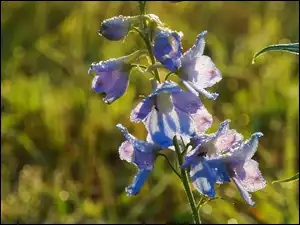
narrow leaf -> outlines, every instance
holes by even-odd
[[[299,54],[299,43],[292,43],[290,44],[285,44],[271,45],[266,47],[262,49],[254,55],[252,62],[252,64],[254,64],[257,57],[261,55],[266,52],[271,51],[284,51],[295,54]]]
[[[281,180],[277,180],[272,182],[272,184],[277,183],[282,183],[295,181],[299,180],[299,173],[298,173],[293,176],[292,177]]]

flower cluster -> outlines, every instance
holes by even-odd
[[[249,205],[254,205],[249,193],[264,188],[266,183],[259,170],[257,162],[251,159],[258,147],[258,139],[263,133],[254,133],[247,140],[243,141],[243,136],[234,130],[229,129],[229,120],[224,121],[216,133],[206,134],[207,129],[211,127],[213,120],[211,115],[204,106],[200,99],[199,94],[213,100],[217,99],[219,93],[212,93],[205,89],[213,86],[222,79],[222,75],[209,56],[204,55],[205,39],[206,31],[201,32],[197,37],[194,45],[185,52],[182,52],[182,32],[173,31],[163,25],[157,16],[151,14],[141,16],[129,17],[119,16],[104,21],[100,26],[99,34],[110,40],[120,40],[126,37],[130,31],[138,31],[144,40],[148,40],[151,46],[151,51],[139,50],[130,55],[91,64],[88,74],[96,72],[92,85],[93,91],[107,94],[103,101],[110,104],[117,100],[125,93],[129,83],[130,70],[137,64],[131,64],[142,55],[149,54],[155,57],[160,66],[176,74],[183,85],[187,89],[183,90],[175,81],[166,80],[162,82],[158,79],[151,79],[152,92],[133,109],[130,116],[131,122],[143,122],[148,133],[146,141],[139,140],[129,133],[126,128],[119,124],[117,126],[125,136],[126,140],[119,148],[119,154],[121,159],[138,166],[138,171],[131,185],[125,189],[127,195],[136,195],[153,169],[156,156],[160,150],[173,147],[173,137],[179,136],[188,141],[192,148],[185,156],[185,161],[180,168],[190,167],[190,177],[194,187],[202,194],[212,198],[216,195],[214,185],[232,181],[235,183],[242,196]]]

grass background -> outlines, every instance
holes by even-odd
[[[136,171],[135,167],[119,159],[118,147],[125,140],[115,125],[122,122],[138,138],[144,139],[147,135],[143,125],[128,122],[131,109],[142,99],[138,95],[148,95],[151,89],[147,77],[136,72],[132,74],[128,90],[124,96],[111,105],[106,105],[99,94],[92,91],[91,86],[92,77],[86,74],[91,62],[122,56],[145,47],[137,34],[130,34],[124,42],[111,42],[96,34],[102,20],[121,14],[126,16],[139,14],[137,2],[45,2],[17,2],[1,1],[1,223],[139,223],[192,222],[184,191],[176,176],[171,172],[163,158],[158,158],[153,172],[138,196],[126,197],[124,188],[129,185]],[[270,44],[299,42],[299,2],[268,1],[254,2],[241,1],[232,2],[182,2],[174,4],[167,2],[149,2],[147,11],[156,15],[173,29],[184,33],[183,44],[184,51],[192,46],[197,35],[203,30],[207,30],[205,54],[210,56],[222,73],[224,79],[209,90],[220,93],[219,100],[213,101],[202,98],[210,113],[214,115],[214,122],[210,132],[215,132],[220,121],[231,118],[231,125],[246,137],[257,131],[263,132],[258,151],[254,158],[259,161],[261,170],[268,183],[266,188],[252,194],[257,207],[251,208],[245,204],[233,183],[225,184],[217,188],[217,195],[232,199],[236,203],[220,200],[211,201],[201,209],[202,220],[206,223],[299,223],[298,182],[287,184],[270,184],[274,180],[288,177],[298,172],[299,154],[299,57],[288,53],[270,52],[257,59],[256,64],[251,64],[252,56],[260,49]],[[169,158],[174,157],[170,151]]]

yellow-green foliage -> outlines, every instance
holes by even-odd
[[[1,1],[1,8],[1,222],[40,223],[84,223],[151,222],[155,223],[176,222],[182,223],[192,221],[184,191],[176,175],[171,172],[163,158],[158,158],[155,169],[140,194],[134,197],[125,196],[124,188],[130,183],[136,171],[135,167],[119,159],[118,147],[125,140],[115,125],[122,122],[138,138],[146,138],[144,125],[129,123],[130,110],[142,99],[138,96],[150,93],[149,75],[141,75],[136,71],[132,73],[129,89],[123,97],[111,105],[103,104],[102,97],[91,89],[92,76],[88,76],[87,71],[92,62],[123,56],[144,47],[139,37],[131,33],[124,42],[111,42],[98,35],[97,31],[102,20],[121,14],[128,16],[138,14],[137,2],[23,2]],[[214,125],[209,131],[214,131],[220,122],[227,118],[231,119],[231,126],[247,136],[256,131],[263,132],[258,151],[255,156],[268,183],[266,188],[252,194],[257,207],[252,208],[245,205],[236,187],[231,183],[217,187],[217,195],[235,201],[212,200],[201,209],[202,221],[209,223],[299,223],[298,183],[282,184],[270,184],[274,180],[288,177],[298,172],[299,150],[299,116],[299,59],[293,54],[272,52],[260,57],[253,66],[251,62],[254,53],[270,44],[299,42],[299,2],[249,2],[243,1],[237,2],[183,2],[175,4],[167,2],[149,2],[147,12],[156,14],[173,29],[184,33],[183,45],[184,51],[192,46],[198,33],[207,29],[205,54],[210,55],[223,75],[223,80],[211,89],[221,95],[216,101],[202,99],[208,109],[214,116]],[[167,153],[172,160],[173,153]]]

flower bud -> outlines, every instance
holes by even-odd
[[[115,17],[105,20],[102,22],[100,27],[99,34],[103,36],[109,40],[116,41],[123,39],[128,33],[131,27],[132,23],[134,23],[139,20],[138,19],[137,17],[131,17],[129,16],[125,17],[121,15],[116,17]]]

